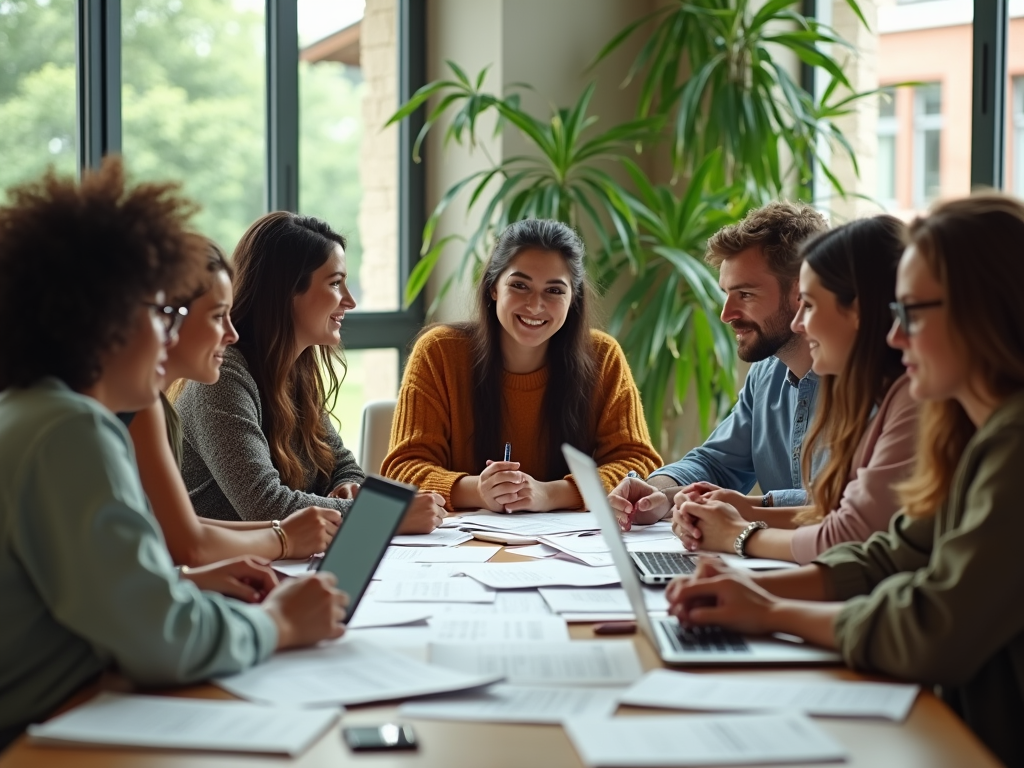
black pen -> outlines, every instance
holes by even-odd
[[[509,462],[511,459],[511,442],[506,442],[504,449],[504,462]]]

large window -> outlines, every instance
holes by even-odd
[[[75,0],[0,0],[0,203],[5,199],[5,190],[11,185],[37,177],[50,165],[60,172],[73,173],[76,168]]]
[[[398,145],[396,128],[383,129],[385,121],[398,107],[398,62],[394,3],[357,0],[298,0],[300,169],[299,211],[325,219],[348,238],[347,257],[350,287],[357,302],[356,312],[393,312],[399,309],[398,178]],[[351,350],[347,355],[348,373],[333,411],[346,444],[358,447],[361,409],[367,400],[395,398],[399,381],[399,356],[395,348]]]
[[[913,175],[914,205],[918,208],[924,208],[941,194],[941,141],[943,121],[942,110],[942,88],[940,83],[933,83],[914,88],[914,142]]]
[[[383,131],[385,119],[425,81],[425,13],[422,0],[123,0],[109,5],[68,0],[0,0],[0,203],[9,185],[39,176],[49,164],[66,173],[96,163],[107,152],[122,152],[132,178],[177,180],[201,207],[195,226],[231,253],[244,229],[271,206],[292,208],[324,219],[347,237],[351,284],[360,307],[343,325],[349,370],[333,409],[345,440],[358,448],[360,412],[366,400],[396,397],[404,351],[424,320],[421,303],[402,309],[400,297],[417,254],[424,217],[422,169],[409,164],[416,119]]]
[[[264,211],[263,164],[265,137],[265,33],[263,4],[239,0],[122,0],[122,87],[123,151],[129,171],[135,178],[180,180],[187,194],[203,207],[196,221],[199,230],[217,241],[230,255],[245,228]]]

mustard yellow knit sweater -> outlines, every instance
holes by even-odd
[[[477,464],[474,455],[473,383],[470,338],[462,331],[441,325],[425,333],[416,343],[407,365],[391,432],[390,451],[380,470],[383,475],[443,495],[450,511],[452,487],[461,476],[480,474],[484,467]],[[597,386],[593,394],[594,454],[604,484],[610,491],[631,469],[646,477],[662,464],[651,442],[638,392],[622,350],[614,338],[600,331],[591,331],[599,374]],[[548,379],[547,367],[528,374],[505,373],[503,383],[504,416],[501,435],[512,444],[512,459],[521,463],[520,470],[543,482],[561,478],[546,477],[547,451],[543,437],[542,406]]]

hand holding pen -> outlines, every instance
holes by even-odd
[[[526,475],[519,471],[520,463],[511,461],[511,444],[506,442],[504,450],[504,460],[499,462],[488,460],[486,468],[481,472],[479,479],[479,491],[485,507],[492,511],[509,511],[505,506],[520,499],[519,495],[526,480]]]

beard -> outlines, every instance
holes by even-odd
[[[798,335],[792,331],[790,325],[795,314],[787,299],[777,312],[764,321],[763,325],[746,321],[734,321],[731,325],[734,330],[752,330],[751,336],[740,342],[737,350],[738,356],[743,362],[752,363],[762,361],[795,343]]]

